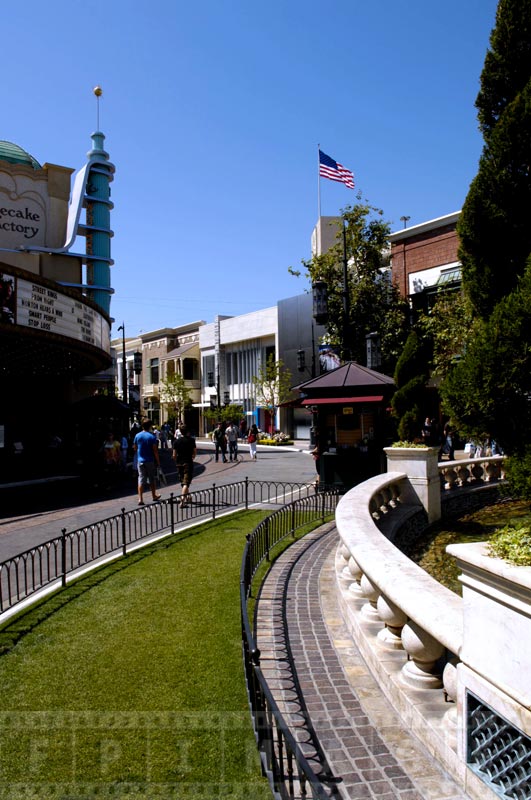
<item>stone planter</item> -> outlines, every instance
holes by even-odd
[[[531,684],[528,667],[531,662],[531,567],[515,567],[501,559],[488,556],[486,543],[471,543],[447,546],[447,552],[455,558],[462,573],[460,579],[463,585],[463,644],[460,656],[462,663],[500,689],[519,704],[527,708],[531,708]]]
[[[402,472],[407,474],[411,493],[403,496],[404,502],[420,502],[424,507],[428,515],[428,519],[430,524],[440,519],[441,515],[441,490],[438,463],[439,447],[390,447],[384,448],[387,458],[387,472]]]

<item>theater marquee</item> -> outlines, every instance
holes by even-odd
[[[110,353],[110,328],[109,323],[104,316],[83,302],[40,284],[3,273],[0,276],[3,297],[2,304],[2,321],[33,329],[66,337],[88,344]]]

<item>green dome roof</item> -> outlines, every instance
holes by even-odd
[[[0,140],[0,161],[6,161],[15,164],[23,164],[27,166],[31,166],[34,169],[42,169],[41,165],[28,153],[16,144],[4,140]]]

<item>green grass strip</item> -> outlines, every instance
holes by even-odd
[[[132,554],[89,575],[8,623],[0,632],[0,754],[0,799],[48,798],[213,798],[270,799],[268,782],[262,778],[249,714],[242,669],[239,597],[239,573],[245,537],[264,516],[263,512],[242,512],[189,530]]]

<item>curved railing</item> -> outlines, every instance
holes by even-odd
[[[463,600],[436,580],[401,552],[400,546],[417,540],[428,526],[428,513],[412,490],[408,474],[400,472],[389,472],[377,476],[352,489],[341,498],[336,511],[336,524],[340,539],[335,562],[339,604],[352,636],[388,698],[411,729],[422,730],[430,749],[455,777],[462,781],[464,765],[458,754],[457,737],[457,666],[463,644]],[[480,502],[477,490],[487,489],[504,476],[502,456],[439,463],[443,509],[447,500],[470,497],[472,502]]]
[[[242,639],[243,657],[249,704],[263,771],[269,780],[273,793],[281,798],[310,797],[320,800],[336,795],[336,781],[331,777],[319,776],[309,763],[299,745],[291,733],[275,700],[260,666],[260,652],[257,647],[248,613],[248,602],[252,594],[253,580],[260,566],[271,558],[271,552],[280,542],[312,522],[324,522],[327,516],[333,513],[336,507],[338,492],[321,492],[313,497],[295,501],[276,511],[261,522],[248,537],[242,560],[240,579],[240,597],[242,624]]]
[[[0,614],[15,610],[21,603],[46,590],[52,590],[91,565],[97,566],[102,560],[120,556],[154,536],[174,533],[178,525],[196,520],[213,519],[219,514],[239,507],[247,508],[256,504],[284,504],[295,499],[316,496],[314,485],[292,482],[261,481],[245,479],[235,483],[210,487],[190,493],[190,502],[182,509],[179,504],[180,497],[172,494],[167,499],[127,511],[123,508],[119,514],[72,531],[62,530],[58,536],[18,554],[0,564]]]

